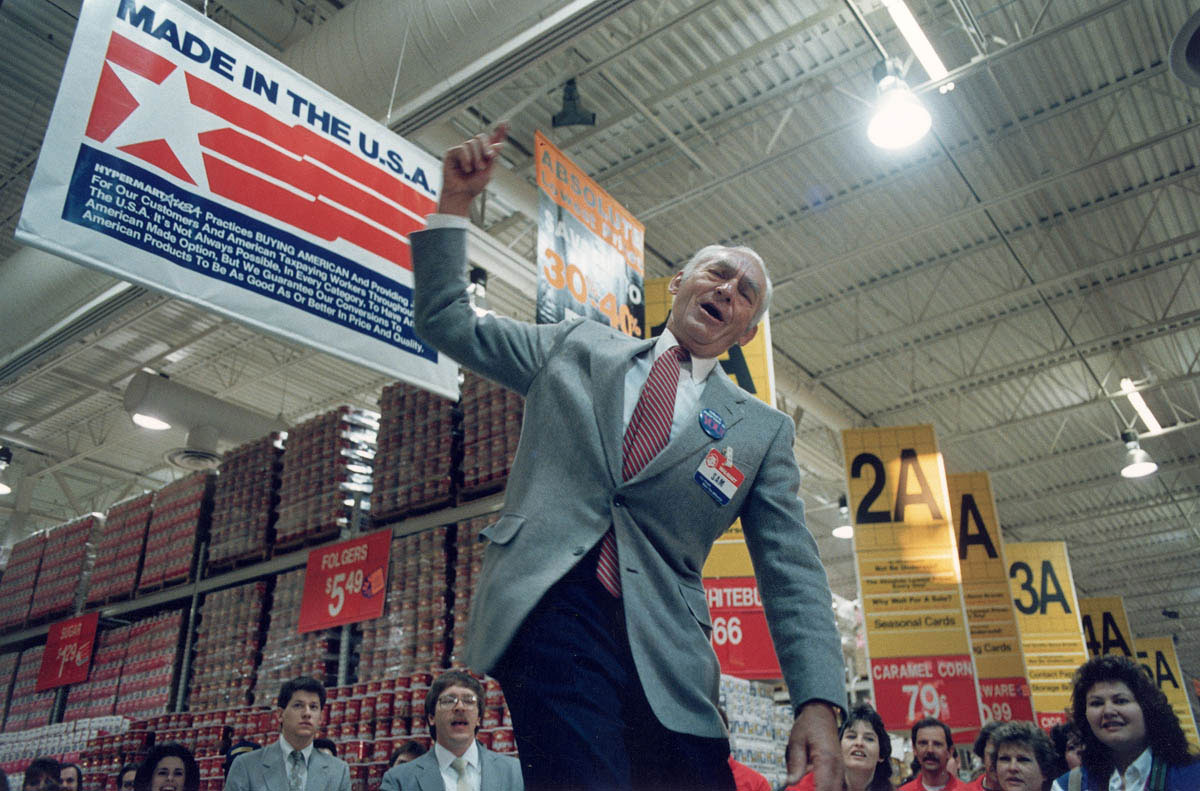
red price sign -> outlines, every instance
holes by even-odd
[[[756,581],[752,576],[704,580],[712,624],[711,642],[723,672],[745,679],[779,679],[782,675],[769,632]]]
[[[88,677],[99,616],[95,612],[52,624],[49,629],[35,688],[38,692],[66,685],[85,681]]]
[[[914,722],[925,717],[933,717],[941,720],[955,730],[979,727],[974,670],[970,655],[888,658],[870,661],[877,711],[886,723],[898,730],[910,728]],[[950,705],[953,700],[963,705]]]
[[[1011,721],[1034,721],[1029,685],[1022,677],[1013,678],[1002,678],[980,679],[979,683],[983,717],[983,723],[994,721],[1006,722]]]
[[[391,538],[390,528],[309,552],[298,629],[302,633],[373,619],[382,615],[386,590]]]

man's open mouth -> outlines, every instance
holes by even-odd
[[[700,307],[713,317],[719,321],[723,321],[724,318],[718,308],[711,303],[706,302],[701,304]]]

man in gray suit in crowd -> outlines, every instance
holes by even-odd
[[[232,764],[225,782],[225,791],[350,791],[349,767],[345,762],[314,748],[313,741],[321,725],[325,696],[324,684],[313,678],[302,675],[282,685],[277,701],[281,714],[281,735],[277,742],[238,756]]]
[[[381,791],[522,791],[523,785],[520,765],[515,758],[493,752],[476,740],[484,709],[484,691],[480,682],[468,673],[454,670],[441,674],[431,685],[425,699],[425,714],[435,746],[417,758],[389,769],[383,777]]]
[[[733,345],[750,341],[769,305],[771,284],[760,256],[747,248],[705,247],[671,279],[672,312],[658,340],[637,341],[597,322],[579,319],[536,326],[473,310],[467,296],[466,224],[471,202],[487,185],[507,131],[502,127],[447,151],[438,210],[425,231],[412,234],[416,331],[422,342],[526,397],[522,432],[499,521],[482,531],[488,543],[468,625],[466,663],[500,680],[512,715],[526,786],[531,789],[733,789],[728,743],[717,710],[720,668],[710,643],[711,623],[700,571],[715,540],[740,517],[780,664],[796,713],[787,759],[790,783],[813,770],[818,791],[841,788],[842,772],[836,727],[845,699],[842,656],[827,578],[804,518],[793,448],[794,426],[788,417],[738,388],[720,371],[717,359]],[[598,197],[565,180],[556,187],[594,204]]]

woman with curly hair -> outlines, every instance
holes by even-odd
[[[178,743],[169,742],[151,747],[145,759],[138,768],[134,778],[134,791],[199,791],[200,777],[198,764],[189,749]]]
[[[1080,666],[1073,677],[1072,700],[1073,719],[1083,737],[1083,766],[1059,777],[1054,784],[1054,791],[1194,791],[1200,788],[1200,764],[1189,754],[1186,739],[1178,720],[1165,696],[1135,662],[1123,656],[1106,655],[1094,658]]]
[[[851,710],[840,730],[840,735],[845,775],[843,788],[847,791],[892,791],[891,777],[891,743],[882,719],[870,704],[862,704]],[[799,781],[787,791],[811,791],[814,787],[814,774],[810,772]]]

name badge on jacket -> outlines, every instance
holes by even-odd
[[[720,505],[728,504],[743,481],[745,477],[724,454],[714,448],[710,450],[701,463],[695,474],[695,481]]]

